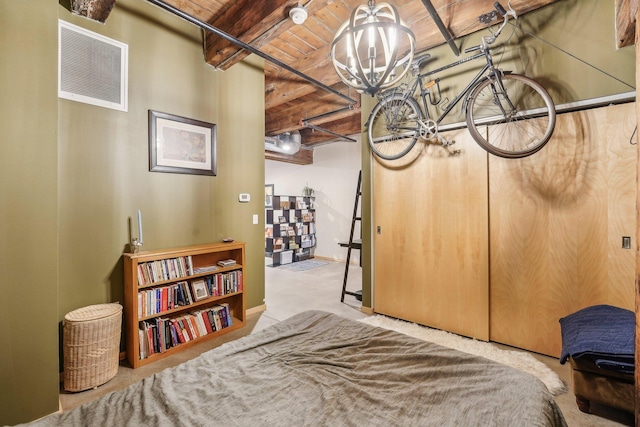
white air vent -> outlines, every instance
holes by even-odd
[[[127,111],[128,46],[122,43],[61,20],[59,20],[59,52],[58,91],[59,97],[71,100],[123,111]]]

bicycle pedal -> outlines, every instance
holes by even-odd
[[[452,145],[455,144],[455,141],[449,141],[442,137],[438,137],[439,142],[440,142],[443,147],[447,147]]]

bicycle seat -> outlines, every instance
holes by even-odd
[[[420,68],[423,62],[430,58],[432,56],[428,53],[426,53],[419,56],[415,57],[412,63],[411,67],[414,68]]]

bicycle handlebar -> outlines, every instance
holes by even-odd
[[[486,37],[482,37],[482,43],[480,49],[484,50],[488,48],[489,45],[495,42],[508,22],[510,16],[517,20],[517,15],[515,11],[509,5],[509,11],[505,10],[503,6],[499,2],[495,2],[494,5],[495,10],[502,15],[504,19],[502,23],[492,36]]]
[[[507,13],[507,12],[499,2],[495,2],[494,4],[494,8],[504,17]]]
[[[517,19],[517,14],[510,6],[510,10],[508,12],[499,2],[495,2],[494,5],[495,10],[504,18],[503,22],[493,35],[491,36],[482,37],[482,44],[477,46],[470,47],[465,49],[463,53],[469,53],[480,50],[486,50],[490,44],[494,43],[497,38],[500,34],[507,23],[510,16]],[[495,11],[491,13],[495,15]],[[488,17],[491,14],[487,14]]]

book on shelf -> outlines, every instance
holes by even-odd
[[[204,277],[190,282],[186,281],[182,281],[167,285],[163,285],[153,288],[148,288],[138,291],[138,317],[148,317],[184,306],[189,306],[200,300],[210,297],[216,297],[243,291],[243,279],[242,270],[235,270],[224,273],[218,273]]]
[[[203,309],[190,312],[174,318],[159,317],[152,319],[141,321],[138,332],[139,344],[139,354],[141,360],[157,353],[162,353],[181,344],[207,335],[231,326],[233,321],[229,303],[221,303]]]
[[[198,274],[205,273],[209,272],[216,271],[219,269],[217,266],[213,265],[209,266],[198,267],[194,269],[194,274]]]
[[[171,258],[145,262],[139,263],[137,267],[138,271],[138,286],[143,286],[155,283],[189,276],[194,274],[193,265],[191,256],[185,256],[183,257]]]
[[[140,359],[144,359],[148,357],[148,342],[146,332],[144,329],[144,327],[140,327],[138,331],[139,351],[139,353]]]
[[[185,319],[187,323],[188,329],[190,332],[190,336],[194,339],[198,338],[200,337],[197,326],[195,322],[195,319],[193,315],[187,314],[189,315],[185,315]]]
[[[231,266],[236,265],[236,261],[233,259],[227,259],[225,260],[219,260],[217,264],[222,267],[227,267]]]
[[[177,319],[173,318],[175,319],[171,319],[171,323],[173,328],[175,331],[176,338],[179,343],[185,343],[186,341],[181,327]]]
[[[195,325],[196,332],[199,337],[202,336],[206,335],[206,328],[198,311],[194,311],[189,313],[191,317],[190,317]]]
[[[218,313],[217,310],[219,306],[218,305],[208,308],[207,311],[207,316],[212,329],[214,332],[222,329],[223,327]]]
[[[179,326],[182,331],[185,342],[189,342],[192,338],[185,319],[183,317],[179,317],[177,321]]]

